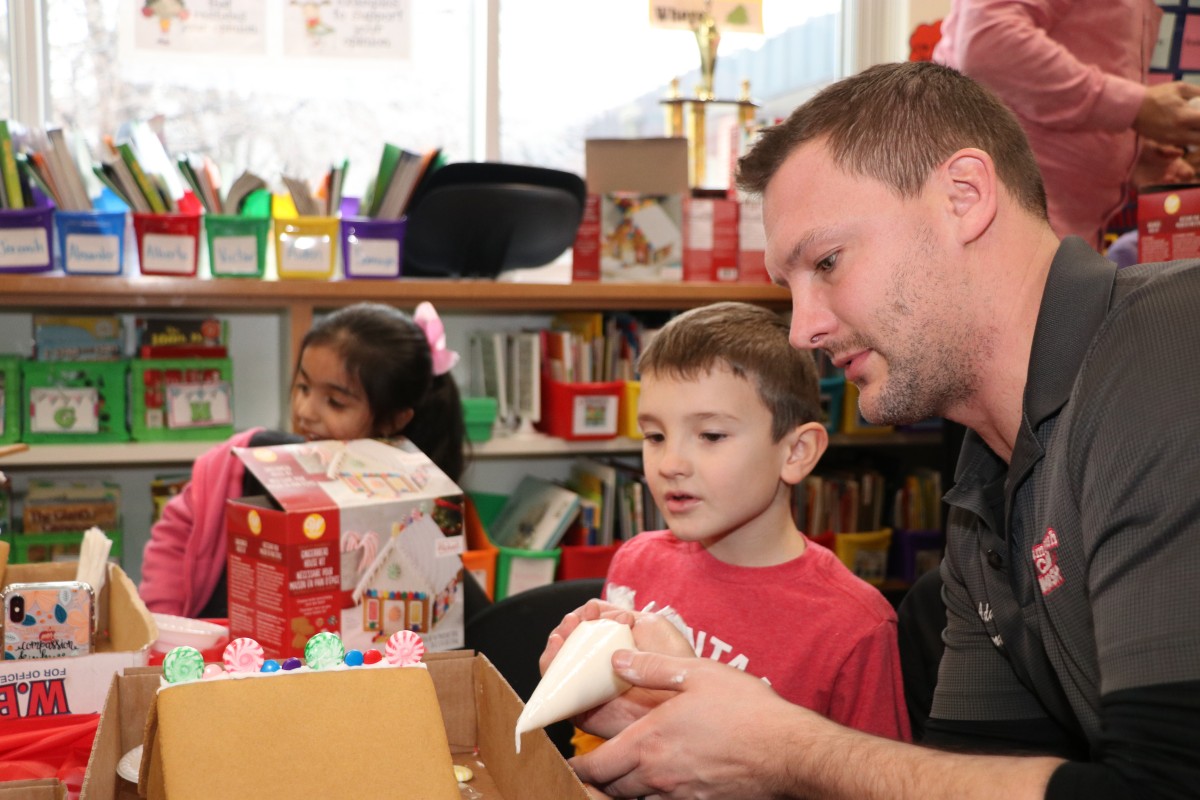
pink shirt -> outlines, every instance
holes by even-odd
[[[1058,236],[1079,235],[1096,247],[1108,219],[1124,204],[1129,179],[1141,147],[1132,126],[1145,94],[1144,82],[1157,37],[1162,12],[1152,0],[955,0],[942,26],[942,38],[934,52],[934,60],[964,72],[995,92],[1016,114],[1028,136],[1045,181],[1051,223]]]

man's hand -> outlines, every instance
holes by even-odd
[[[636,797],[656,793],[665,798],[719,797],[728,799],[773,797],[784,788],[784,770],[789,758],[786,730],[800,722],[837,727],[817,715],[783,700],[759,679],[727,665],[705,659],[685,659],[619,650],[613,659],[619,675],[635,685],[634,691],[667,692],[670,697],[591,753],[571,759],[579,778],[615,797]]]
[[[582,621],[604,618],[632,627],[635,644],[639,651],[694,658],[692,647],[676,627],[662,615],[648,612],[636,612],[599,600],[591,600],[587,604],[565,616],[563,620],[549,635],[547,645],[539,661],[539,668],[543,674],[561,649],[563,642]],[[612,737],[670,696],[671,692],[661,692],[634,688],[611,701],[576,718],[574,722],[581,730],[606,738]]]

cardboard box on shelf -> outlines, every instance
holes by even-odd
[[[89,655],[59,658],[8,660],[0,662],[0,719],[100,712],[105,692],[112,675],[126,668],[147,665],[150,644],[157,638],[157,628],[131,581],[118,565],[110,565],[108,579],[97,600],[98,631],[93,652]],[[77,565],[74,561],[36,564],[9,564],[3,575],[4,584],[33,582],[74,580]]]
[[[348,648],[368,648],[402,628],[420,633],[428,650],[446,650],[463,645],[462,568],[462,490],[413,444],[401,439],[391,444],[374,440],[328,441],[234,450],[265,489],[266,495],[231,500],[227,506],[229,614],[230,636],[255,638],[271,657],[300,656],[310,635],[325,630],[339,633]]]
[[[688,281],[706,281],[727,282],[738,281],[739,264],[738,200],[722,196],[694,196],[685,199],[685,242],[683,254],[683,280]]]
[[[1190,185],[1164,185],[1143,188],[1139,191],[1137,207],[1138,231],[1138,263],[1164,261],[1200,257],[1200,186]]]
[[[151,798],[238,796],[402,796],[396,791],[422,767],[421,759],[397,757],[397,744],[376,731],[370,720],[380,719],[410,738],[429,739],[422,725],[436,724],[437,714],[425,713],[422,721],[411,714],[408,698],[387,691],[394,679],[387,674],[406,670],[362,669],[237,681],[202,682],[175,708],[157,707],[153,724],[146,728],[159,684],[157,669],[145,669],[114,676],[84,779],[81,800],[134,800],[138,787],[115,776],[120,756],[143,742],[142,730],[148,735],[141,772],[145,793]],[[468,786],[476,800],[532,799],[583,800],[589,795],[543,731],[523,735],[521,754],[514,752],[514,731],[523,703],[486,658],[467,651],[427,654],[425,660],[437,699],[441,725],[453,763],[469,767],[474,775]],[[219,767],[208,771],[238,791],[223,795],[208,785],[190,785],[175,792],[176,766],[194,762]],[[233,689],[256,696],[219,720],[183,713]],[[279,712],[322,721],[319,725],[297,724],[280,736],[262,728],[263,714]],[[362,734],[332,747],[326,723],[348,726]],[[244,731],[253,744],[240,748],[229,741],[230,731]],[[334,793],[320,792],[311,782],[327,779]],[[295,763],[305,763],[311,769],[295,770]],[[381,780],[384,791],[370,791]]]
[[[679,281],[682,277],[683,235],[683,202],[688,193],[687,141],[681,138],[647,138],[643,139],[593,139],[585,141],[585,168],[588,199],[573,253],[573,281]]]

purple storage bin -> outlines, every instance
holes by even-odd
[[[918,530],[894,529],[889,557],[888,574],[910,584],[921,574],[931,569],[936,569],[941,560],[945,542],[944,532],[940,530]]]
[[[382,220],[363,217],[343,217],[341,221],[341,240],[345,278],[395,279],[400,277],[406,219],[392,220]]]
[[[0,273],[27,273],[46,272],[53,269],[52,239],[52,223],[54,208],[51,204],[32,208],[0,210]]]

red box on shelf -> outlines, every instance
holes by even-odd
[[[595,440],[615,438],[618,432],[620,402],[625,390],[625,381],[563,383],[547,379],[543,381],[541,419],[537,427],[548,435],[570,440]]]
[[[137,242],[140,273],[146,275],[185,277],[194,277],[197,273],[200,227],[200,215],[196,213],[134,213],[133,222]]]

